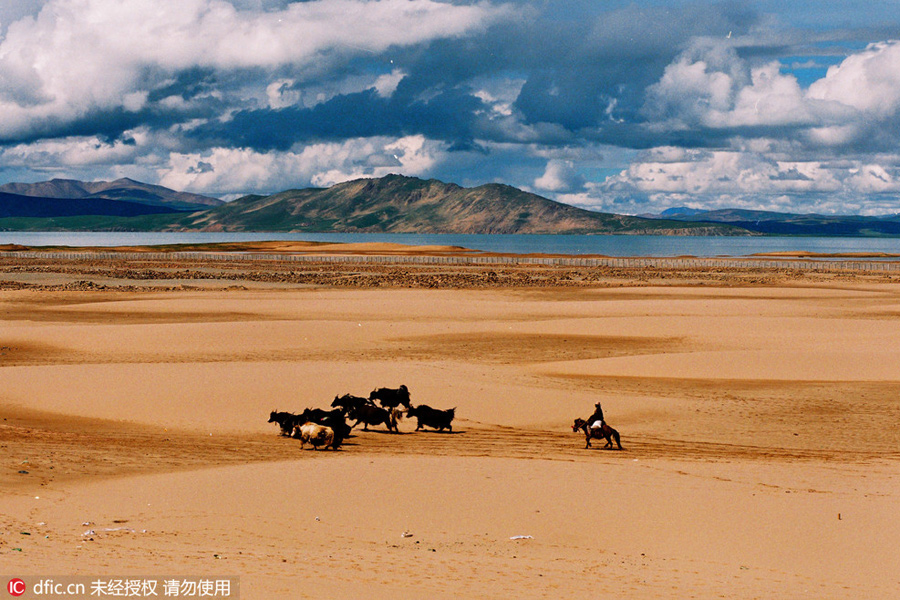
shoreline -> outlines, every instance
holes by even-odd
[[[593,598],[600,583],[646,600],[680,597],[779,598],[842,598],[848,588],[874,598],[900,595],[897,504],[900,499],[897,364],[900,360],[899,281],[893,273],[807,271],[761,268],[578,267],[557,265],[368,262],[319,258],[306,262],[131,257],[99,259],[47,253],[43,258],[0,258],[0,467],[0,557],[15,576],[232,573],[240,576],[243,598],[300,598],[298,572],[314,572],[350,598],[509,598],[512,580],[517,598]],[[453,433],[417,429],[416,418],[401,420],[398,433],[359,425],[339,451],[303,449],[266,421],[270,411],[328,407],[334,396],[407,384],[414,404],[456,410]],[[584,436],[571,430],[573,418],[588,416],[597,401],[621,436],[624,450],[585,449]]]
[[[746,256],[700,257],[693,255],[667,256],[612,256],[604,254],[510,253],[484,251],[457,246],[439,245],[413,245],[390,242],[331,242],[309,241],[257,241],[253,242],[222,242],[121,246],[30,246],[18,244],[0,244],[0,253],[28,252],[33,253],[68,253],[72,252],[88,254],[123,253],[141,254],[156,253],[176,254],[181,253],[227,253],[281,255],[342,256],[457,256],[586,259],[665,260],[689,259],[702,260],[745,260],[755,258],[802,259],[900,259],[900,253],[872,252],[822,252],[800,251],[758,252]]]

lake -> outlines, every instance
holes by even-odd
[[[900,238],[804,237],[715,237],[616,235],[527,235],[393,234],[237,233],[173,232],[0,232],[0,244],[18,244],[32,246],[108,246],[279,240],[359,243],[364,242],[386,242],[413,245],[438,245],[459,246],[480,251],[522,254],[538,253],[578,255],[596,254],[610,256],[662,257],[681,256],[713,257],[720,256],[737,257],[769,252],[803,251],[819,253],[871,253],[878,252],[900,254]]]

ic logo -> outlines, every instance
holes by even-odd
[[[7,586],[9,594],[16,597],[21,596],[26,592],[26,585],[24,581],[18,578],[14,578],[9,581]]]

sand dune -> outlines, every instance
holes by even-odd
[[[381,598],[594,598],[606,595],[633,598],[890,598],[900,596],[900,517],[900,452],[899,289],[894,285],[846,282],[839,286],[645,287],[564,289],[438,290],[298,288],[164,293],[0,291],[0,403],[4,420],[0,426],[0,562],[11,576],[59,575],[210,574],[240,575],[243,598],[310,598],[321,594],[299,586],[302,576],[327,582],[330,596]],[[372,388],[404,383],[415,404],[458,408],[453,434],[415,431],[415,420],[400,423],[401,435],[357,430],[338,453],[304,450],[265,421],[269,411],[327,405],[336,394],[367,395]],[[597,400],[622,436],[626,451],[585,450],[583,437],[570,431],[572,418],[588,416]],[[84,536],[84,522],[94,523],[95,536]]]

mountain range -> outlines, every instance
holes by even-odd
[[[222,204],[222,200],[189,193],[179,192],[160,186],[147,184],[128,179],[121,179],[110,182],[87,182],[65,179],[55,179],[45,182],[28,184],[22,183],[10,183],[0,186],[0,222],[9,221],[3,228],[8,229],[32,229],[36,228],[65,229],[64,225],[55,224],[60,220],[101,218],[126,219],[138,216],[166,214],[176,212],[191,212],[205,209]],[[80,229],[73,221],[72,228]]]
[[[227,203],[197,195],[189,195],[131,180],[91,183],[60,179],[38,184],[8,184],[0,187],[0,229],[17,230],[220,231],[407,233],[485,233],[600,234],[738,235],[748,233],[726,223],[707,224],[643,218],[590,211],[553,201],[503,184],[487,184],[469,189],[450,183],[391,174],[382,178],[354,180],[329,187],[288,190],[267,196],[249,195]]]
[[[642,234],[667,235],[821,235],[882,236],[900,235],[900,216],[880,217],[804,215],[734,209],[709,211],[684,208],[669,209],[658,215],[628,216],[586,210],[558,202],[506,185],[492,183],[470,188],[444,182],[390,174],[381,178],[352,180],[326,188],[310,188],[289,190],[266,196],[250,195],[228,202],[127,179],[105,182],[85,182],[63,179],[31,184],[12,183],[0,186],[0,230],[165,231],[423,233],[498,234]]]
[[[106,200],[161,207],[179,210],[201,210],[222,204],[221,200],[202,195],[184,192],[178,192],[162,186],[143,183],[127,178],[123,178],[114,181],[86,182],[68,179],[58,179],[37,183],[8,183],[0,186],[0,193],[32,198],[80,200],[84,201],[97,200]]]
[[[659,218],[687,222],[720,223],[728,224],[757,233],[767,235],[863,236],[900,236],[900,215],[889,215],[872,217],[852,215],[830,215],[783,213],[778,212],[738,209],[701,210],[682,207],[676,207],[664,211],[657,215],[644,215],[649,218]]]
[[[349,232],[495,234],[570,234],[615,233],[723,235],[738,233],[739,229],[727,224],[685,223],[595,212],[560,203],[506,185],[488,184],[472,188],[465,188],[454,184],[397,175],[389,175],[378,179],[361,179],[338,184],[329,188],[312,188],[286,191],[268,196],[248,196],[204,212],[178,217],[177,224],[185,230]]]

